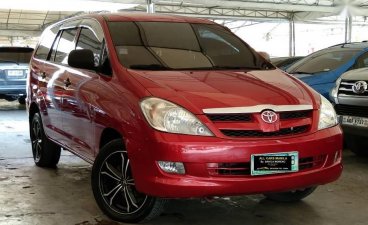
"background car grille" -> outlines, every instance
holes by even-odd
[[[245,162],[243,163],[208,163],[207,165],[207,169],[209,173],[209,175],[214,176],[250,176],[251,172],[250,171],[250,162]],[[300,158],[299,161],[299,171],[302,171],[314,169],[321,168],[324,163],[326,160],[326,155],[321,155],[314,157],[310,157]]]
[[[280,136],[293,135],[303,133],[307,131],[308,127],[309,126],[305,125],[303,126],[293,127],[287,128],[283,128],[278,131],[274,132],[264,132],[256,130],[221,130],[222,133],[227,136],[234,137],[275,137]]]
[[[339,105],[335,105],[335,109],[338,115],[356,116],[359,117],[368,117],[368,107],[366,106],[345,105],[344,105],[338,104]]]
[[[352,88],[353,86],[358,80],[342,80],[339,87],[338,94],[338,95],[342,94],[343,95],[360,96],[368,96],[368,91],[363,92],[365,93],[360,94],[354,93]]]

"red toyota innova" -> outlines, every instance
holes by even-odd
[[[160,214],[167,199],[239,195],[262,193],[269,199],[288,202],[302,199],[312,193],[316,187],[336,180],[342,172],[341,156],[342,144],[342,133],[337,121],[334,109],[328,101],[302,82],[276,68],[259,55],[248,45],[226,28],[207,20],[176,16],[120,13],[89,15],[68,19],[51,26],[45,30],[32,58],[28,81],[27,100],[33,156],[37,167],[55,167],[59,160],[61,148],[68,150],[92,164],[92,189],[98,205],[104,213],[113,219],[126,222],[139,222],[146,221]]]

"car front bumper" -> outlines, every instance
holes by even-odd
[[[136,141],[131,141],[126,142],[136,186],[138,190],[151,196],[174,198],[203,197],[210,196],[224,196],[286,191],[325,184],[338,179],[342,172],[341,156],[342,146],[342,133],[339,125],[331,128],[302,136],[276,139],[243,140],[225,139],[213,137],[203,137],[169,134],[155,131],[156,140]],[[252,154],[287,152],[298,151],[300,159],[311,158],[321,158],[321,163],[313,161],[310,168],[305,169],[292,173],[256,176],[247,175],[233,175],[213,174],[209,165],[216,163],[249,163]],[[176,175],[163,172],[157,165],[157,161],[183,162],[186,170],[185,175]]]

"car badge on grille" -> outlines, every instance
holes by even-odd
[[[357,81],[357,83],[356,81],[352,87],[353,92],[357,94],[361,94],[365,92],[367,90],[368,86],[367,87],[367,82],[363,81]]]
[[[276,122],[278,118],[277,114],[273,111],[269,110],[266,110],[262,112],[261,115],[262,120],[267,123],[272,123]]]

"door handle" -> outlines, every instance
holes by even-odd
[[[43,79],[47,78],[46,77],[46,73],[44,72],[38,72],[37,75],[41,77]]]
[[[63,82],[66,88],[67,87],[71,85],[70,79],[68,77],[67,79],[63,81]]]

